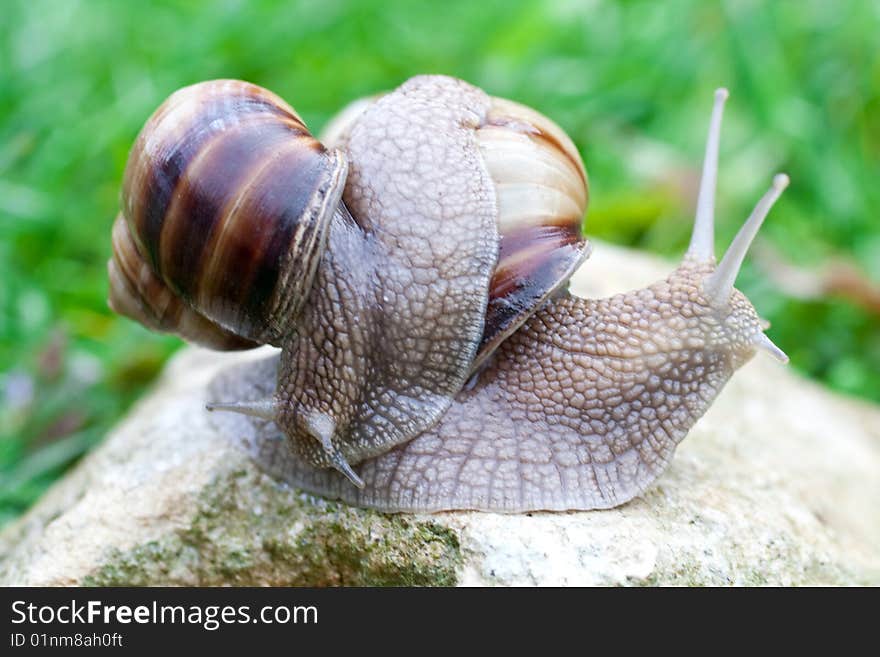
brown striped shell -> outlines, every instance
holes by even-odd
[[[498,211],[497,220],[500,245],[497,263],[491,280],[483,334],[471,372],[478,371],[502,341],[514,332],[551,296],[565,289],[572,274],[589,255],[591,247],[583,234],[582,225],[588,202],[588,183],[585,169],[574,143],[557,124],[531,108],[503,98],[492,97],[489,109],[476,130],[477,141],[484,163],[493,182]],[[380,98],[380,94],[355,100],[338,113],[321,132],[321,141],[330,146],[345,148],[350,130],[363,113]]]
[[[325,149],[308,131],[297,113],[279,97],[258,86],[239,81],[217,80],[186,87],[172,94],[148,120],[131,151],[124,175],[121,220],[114,227],[114,256],[109,265],[111,283],[110,304],[115,309],[151,327],[172,332],[214,348],[248,348],[257,343],[278,344],[289,331],[309,291],[332,218],[338,208],[347,173],[347,162],[339,151]]]
[[[473,367],[476,371],[494,351],[501,342],[515,331],[552,295],[565,288],[572,274],[589,255],[589,244],[581,231],[588,200],[586,172],[576,147],[560,127],[535,110],[509,100],[493,97],[490,111],[477,131],[477,139],[484,162],[494,183],[498,210],[498,230],[501,238],[498,261],[491,281],[483,337]]]
[[[178,297],[156,274],[148,263],[137,250],[124,217],[120,213],[113,224],[112,243],[113,257],[107,265],[110,282],[109,306],[116,312],[138,321],[146,327],[161,332],[174,333],[185,339],[213,349],[224,350],[250,349],[258,345],[227,330],[209,320]]]

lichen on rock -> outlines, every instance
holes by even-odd
[[[83,578],[83,584],[95,586],[149,585],[159,582],[182,585],[268,585],[307,586],[455,585],[461,557],[456,533],[448,528],[431,522],[420,522],[401,516],[386,519],[379,514],[362,512],[339,505],[311,500],[277,484],[251,469],[225,473],[205,488],[188,527],[126,550],[109,551],[101,566]]]

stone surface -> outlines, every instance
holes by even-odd
[[[344,585],[384,584],[467,585],[518,584],[554,585],[681,584],[880,584],[880,409],[826,391],[760,355],[739,372],[680,447],[668,472],[643,496],[615,510],[577,513],[514,515],[451,513],[419,516],[383,515],[313,498],[276,482],[257,469],[232,437],[214,433],[203,409],[208,381],[224,366],[258,356],[256,352],[232,355],[187,348],[171,362],[156,387],[105,440],[26,515],[0,533],[0,584],[47,585],[193,584]],[[664,275],[671,265],[601,244],[573,282],[578,293],[595,297],[642,285]]]

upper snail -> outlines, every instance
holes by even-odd
[[[284,450],[275,441],[258,440],[255,450],[298,487],[359,504],[391,511],[588,509],[616,506],[639,494],[665,469],[676,446],[738,368],[762,348],[785,358],[763,333],[753,305],[732,286],[749,243],[788,179],[780,174],[716,268],[713,252],[713,207],[723,90],[716,94],[693,237],[684,261],[664,282],[603,300],[578,299],[567,292],[567,280],[591,250],[580,229],[587,202],[586,174],[575,146],[559,127],[530,108],[490,96],[465,82],[442,76],[419,76],[381,98],[361,102],[332,126],[329,149],[311,136],[293,109],[267,90],[238,81],[210,81],[177,91],[149,119],[131,151],[123,187],[122,213],[114,226],[110,298],[112,308],[145,324],[215,348],[236,349],[268,343],[281,347],[280,362],[241,370],[217,383],[228,399],[209,408],[242,412],[249,422],[223,421],[230,431],[256,431],[260,439],[284,432]]]

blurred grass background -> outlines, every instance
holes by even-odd
[[[0,22],[0,524],[18,515],[59,475],[94,444],[144,390],[180,342],[151,334],[107,311],[105,265],[122,172],[129,147],[145,119],[169,93],[186,84],[217,77],[242,78],[266,86],[290,101],[316,132],[346,101],[395,86],[414,73],[435,72],[456,75],[497,94],[532,105],[564,126],[581,150],[592,181],[588,234],[674,257],[687,243],[713,88],[723,84],[731,89],[722,142],[717,245],[726,245],[776,171],[786,170],[794,181],[763,230],[763,241],[789,263],[815,271],[832,260],[844,260],[869,287],[880,281],[880,118],[879,2],[710,2],[698,1],[604,3],[591,1],[515,2],[508,0],[426,2],[309,0],[297,2],[161,2],[4,0]],[[792,366],[838,390],[880,402],[880,316],[867,305],[832,294],[803,300],[788,296],[751,260],[738,283],[773,326],[769,335],[792,356]]]

